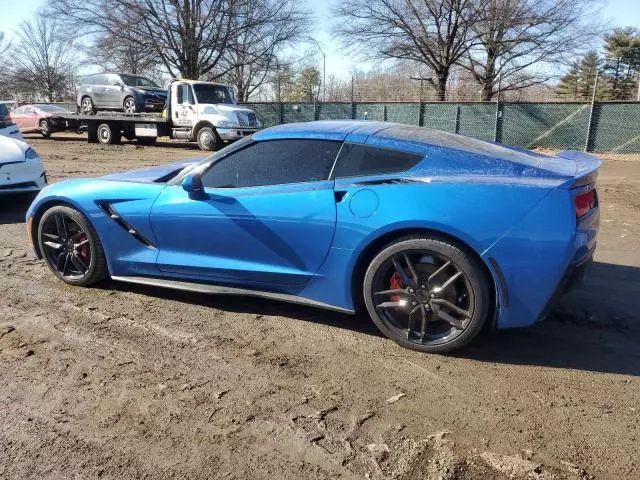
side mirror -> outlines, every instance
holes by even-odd
[[[189,197],[193,199],[201,199],[205,197],[205,193],[200,174],[195,172],[194,174],[190,174],[185,177],[182,183],[182,186],[185,191],[189,193]]]

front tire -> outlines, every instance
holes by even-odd
[[[87,286],[98,282],[109,276],[103,247],[96,231],[86,217],[78,211],[70,207],[59,205],[50,208],[41,217],[38,227],[38,244],[47,265],[58,278],[69,284],[77,286]]]
[[[124,99],[123,105],[123,109],[124,113],[136,113],[137,110],[136,105],[135,99],[129,96]]]
[[[365,274],[363,291],[366,308],[374,323],[383,334],[403,347],[423,352],[436,353],[446,353],[460,348],[472,341],[481,330],[491,311],[491,298],[489,281],[481,264],[475,257],[449,240],[435,237],[406,237],[389,244],[373,259]]]
[[[47,138],[51,136],[51,133],[47,119],[41,119],[39,123],[39,129],[42,136],[42,137]]]
[[[197,135],[197,142],[200,149],[206,151],[219,150],[222,146],[222,141],[217,134],[213,128],[205,126],[199,129]]]

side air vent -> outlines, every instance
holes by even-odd
[[[101,202],[97,205],[115,222],[137,240],[139,241],[148,247],[153,248],[157,248],[155,244],[141,234],[131,225],[123,218],[121,217],[112,204],[105,202]]]

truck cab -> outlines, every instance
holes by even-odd
[[[202,150],[216,150],[222,147],[225,142],[231,142],[252,134],[262,127],[261,123],[251,109],[239,107],[236,103],[232,90],[224,84],[209,82],[179,79],[172,81],[169,87],[167,106],[163,114],[171,126],[171,137],[184,140],[196,141]]]

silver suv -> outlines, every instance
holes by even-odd
[[[155,111],[162,111],[167,97],[167,91],[156,84],[148,78],[136,75],[120,73],[105,73],[86,76],[79,87],[77,98],[77,104],[80,114],[93,114],[98,110],[116,110],[128,113]]]

